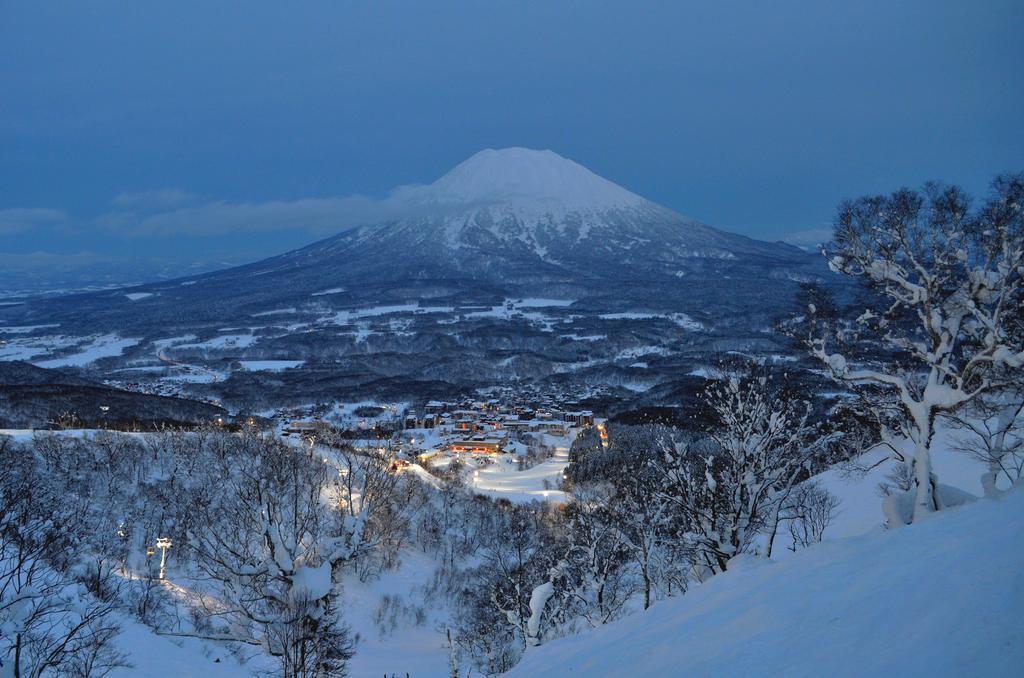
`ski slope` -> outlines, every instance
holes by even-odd
[[[1018,676],[1024,663],[1024,629],[1019,622],[1024,612],[1024,491],[1017,490],[1001,498],[946,511],[917,524],[888,532],[880,528],[862,536],[828,541],[779,562],[749,559],[680,598],[660,603],[648,611],[586,633],[531,649],[509,676],[879,676]]]

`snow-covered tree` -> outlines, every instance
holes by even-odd
[[[993,183],[992,197],[972,212],[969,198],[959,188],[930,184],[921,192],[904,189],[887,196],[866,197],[841,204],[835,224],[835,246],[830,258],[831,269],[859,280],[873,300],[852,325],[817,317],[814,303],[805,310],[810,330],[804,339],[812,355],[826,365],[833,377],[856,388],[869,385],[890,394],[902,412],[899,431],[884,431],[889,441],[898,434],[912,442],[913,496],[902,502],[898,496],[885,503],[890,526],[911,522],[946,505],[956,493],[941,491],[930,457],[938,417],[956,411],[998,386],[1001,377],[1019,378],[1024,356],[1021,334],[1010,331],[1021,315],[1024,269],[1024,175],[999,176]]]
[[[567,605],[573,615],[582,617],[593,627],[615,620],[624,612],[624,606],[634,591],[626,565],[628,554],[620,517],[611,507],[613,500],[600,492],[578,492],[567,509],[566,542],[564,554],[549,574],[546,591],[553,596],[557,584],[562,590],[558,592],[567,599]]]
[[[332,451],[338,467],[336,502],[342,513],[348,551],[345,560],[356,564],[359,575],[364,580],[377,574],[380,568],[392,565],[408,529],[410,516],[417,508],[411,486],[404,477],[391,471],[393,452],[387,448],[358,452],[345,445]]]
[[[620,536],[622,553],[639,576],[643,608],[649,608],[657,594],[661,597],[680,594],[686,591],[688,564],[692,557],[684,538],[684,533],[675,505],[658,492],[661,475],[656,465],[646,458],[641,458],[638,462],[624,468],[615,486],[615,494],[609,498],[607,506],[609,517]]]
[[[0,522],[0,675],[34,677],[46,675],[103,676],[118,666],[126,666],[125,656],[115,647],[115,639],[121,630],[113,615],[117,608],[114,586],[104,578],[99,587],[109,595],[103,599],[92,595],[74,575],[74,549],[78,544],[79,531],[85,526],[74,506],[68,503],[59,488],[53,485],[30,448],[15,447],[8,438],[0,437]]]
[[[244,440],[247,454],[237,455],[235,473],[204,510],[205,521],[195,527],[190,542],[199,567],[219,586],[211,593],[209,614],[228,620],[230,625],[207,636],[211,638],[259,645],[280,660],[284,677],[342,675],[354,648],[337,616],[335,574],[342,564],[351,558],[360,541],[351,531],[359,529],[329,505],[329,490],[337,471],[323,460],[269,438],[251,436]]]
[[[678,444],[675,450],[666,453],[663,465],[666,474],[665,497],[676,503],[687,520],[687,529],[695,541],[698,577],[725,571],[731,558],[754,549],[760,533],[768,533],[764,554],[770,556],[782,509],[795,484],[807,476],[820,447],[814,435],[815,429],[808,421],[811,404],[796,397],[792,391],[781,387],[764,368],[749,366],[738,374],[719,381],[708,388],[705,398],[713,422],[707,430],[707,443],[699,447]]]
[[[518,661],[529,646],[540,644],[552,626],[552,610],[547,610],[548,602],[555,592],[551,579],[558,564],[557,553],[564,552],[564,544],[556,543],[549,531],[545,508],[540,505],[493,505],[489,508],[501,518],[495,530],[487,530],[478,555],[483,564],[466,572],[457,596],[457,609],[458,643],[482,670],[490,674],[505,672]]]

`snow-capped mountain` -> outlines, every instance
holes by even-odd
[[[361,226],[299,250],[252,265],[197,278],[197,288],[263,284],[264,277],[275,280],[274,288],[307,294],[331,285],[342,286],[358,297],[360,288],[371,287],[374,295],[398,290],[402,301],[419,296],[409,286],[429,296],[490,294],[531,295],[571,294],[572,298],[617,296],[627,302],[668,285],[660,300],[675,303],[682,290],[709,292],[708,284],[742,294],[770,291],[775,285],[764,280],[795,280],[814,275],[817,259],[789,245],[767,243],[720,231],[647,200],[550,151],[512,149],[480,151],[432,184],[401,189],[390,200],[401,218]],[[748,291],[745,281],[758,281]]]
[[[773,354],[785,349],[770,329],[774,320],[790,310],[799,281],[831,280],[821,258],[785,244],[762,242],[715,229],[643,198],[550,151],[516,148],[480,151],[431,184],[401,188],[385,201],[389,220],[368,223],[294,251],[240,267],[143,286],[42,300],[0,308],[0,325],[49,328],[18,335],[7,351],[20,356],[51,354],[67,334],[82,337],[78,351],[96,337],[132,337],[132,347],[108,366],[184,361],[215,374],[225,360],[299,360],[306,366],[290,373],[296,392],[309,396],[311,385],[298,377],[318,369],[317,388],[377,389],[383,380],[398,394],[439,384],[483,386],[512,379],[604,384],[661,400],[677,398],[674,380],[700,369],[709,354],[730,349]],[[344,375],[343,386],[324,380],[324,372]],[[221,389],[249,376],[237,373]]]
[[[404,303],[437,298],[489,302],[517,295],[568,298],[617,310],[647,308],[761,322],[792,296],[795,282],[827,275],[818,257],[782,243],[768,243],[718,230],[640,197],[550,150],[509,149],[480,151],[431,184],[400,188],[388,200],[388,213],[401,216],[351,229],[303,248],[255,263],[183,280],[133,287],[134,294],[151,294],[144,304],[125,305],[121,292],[98,293],[47,305],[47,314],[87,316],[92,323],[108,319],[115,326],[176,316],[181,308],[189,308],[188,319],[222,320],[312,301],[322,304]],[[311,296],[328,289],[346,290],[344,295]]]
[[[366,248],[388,242],[392,253],[429,255],[429,259],[471,273],[479,268],[467,255],[506,260],[534,257],[537,263],[565,266],[570,272],[587,274],[585,262],[600,259],[616,268],[629,268],[640,263],[674,276],[686,272],[671,268],[676,264],[686,266],[693,258],[734,259],[744,255],[760,255],[781,261],[802,262],[805,258],[788,246],[764,244],[738,235],[728,234],[675,213],[594,174],[586,168],[551,151],[511,148],[500,150],[485,149],[471,157],[430,185],[404,188],[391,198],[408,217],[383,223],[367,225],[296,253],[300,257],[316,251]]]

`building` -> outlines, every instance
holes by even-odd
[[[580,410],[580,411],[563,412],[563,420],[570,424],[571,426],[582,427],[592,426],[594,422],[593,412],[589,410]]]
[[[309,434],[315,433],[319,428],[327,426],[326,422],[315,420],[297,420],[289,423],[283,429],[286,433]]]
[[[492,438],[475,437],[452,441],[449,445],[450,451],[457,453],[484,454],[499,454],[504,452],[504,439]]]
[[[538,422],[538,430],[556,436],[563,436],[567,435],[567,426],[564,421],[546,420]]]
[[[460,418],[454,424],[454,430],[461,432],[474,432],[478,429],[477,423],[474,419],[468,418]]]

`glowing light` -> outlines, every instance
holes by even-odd
[[[158,538],[156,542],[156,547],[161,549],[162,552],[159,573],[159,579],[163,580],[165,577],[165,567],[167,550],[171,547],[172,543],[171,539],[166,537]],[[149,549],[147,549],[147,555],[149,555]]]

